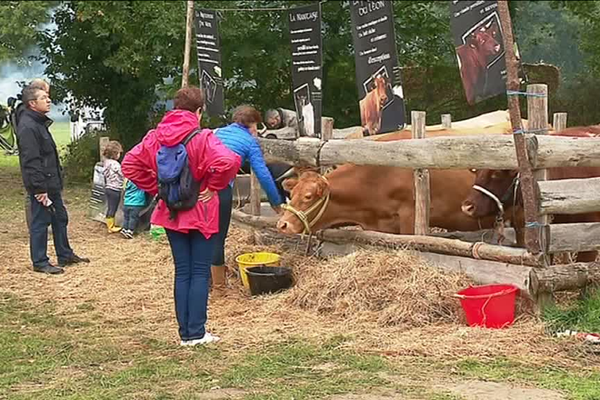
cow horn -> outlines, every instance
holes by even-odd
[[[283,181],[283,180],[293,176],[296,175],[296,172],[293,167],[291,167],[284,173],[281,176],[276,179],[276,181]]]

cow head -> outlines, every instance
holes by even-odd
[[[471,47],[477,49],[478,51],[483,57],[487,58],[500,54],[501,46],[498,40],[500,39],[499,29],[497,24],[495,21],[487,27],[483,26],[478,30],[472,33],[467,43]]]
[[[378,101],[380,107],[382,107],[387,101],[386,82],[384,77],[380,75],[377,75],[374,79],[375,89]]]
[[[294,178],[288,179],[283,182],[283,188],[292,194],[288,207],[298,212],[305,213],[308,221],[313,221],[320,211],[319,204],[323,203],[323,200],[328,193],[328,183],[320,174],[313,170],[305,170],[299,174],[299,178]],[[296,234],[305,232],[305,225],[295,212],[286,209],[284,213],[277,223],[277,228],[281,233],[290,234]]]
[[[480,218],[502,214],[504,210],[504,206],[508,206],[513,204],[515,192],[518,184],[518,175],[517,171],[509,170],[470,170],[476,175],[474,184],[467,197],[462,204],[462,212],[473,218]]]

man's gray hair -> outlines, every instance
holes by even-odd
[[[279,112],[275,109],[270,109],[266,111],[265,116],[265,120],[267,120],[271,118],[279,117]]]
[[[35,78],[30,82],[29,86],[41,89],[45,91],[49,91],[50,87],[49,83],[44,80],[40,78]]]
[[[38,94],[39,96],[38,92],[46,92],[41,87],[34,85],[28,85],[23,89],[22,94],[22,101],[25,106],[29,108],[29,102],[37,100]]]

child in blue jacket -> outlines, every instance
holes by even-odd
[[[138,224],[140,214],[146,205],[146,192],[140,189],[131,181],[127,179],[125,190],[123,214],[124,212],[124,220],[121,232],[123,236],[131,240]]]
[[[253,135],[257,129],[257,124],[261,122],[261,114],[252,106],[242,105],[235,110],[233,116],[233,123],[225,127],[215,130],[215,134],[227,148],[239,155],[242,159],[242,165],[248,160],[261,186],[264,190],[272,207],[278,213],[282,212],[280,206],[286,200],[280,195],[273,178],[265,162],[259,143]],[[226,288],[226,272],[224,248],[231,218],[233,194],[232,188],[233,181],[229,186],[218,193],[219,199],[219,225],[218,242],[213,259],[211,272],[213,289],[221,290]]]

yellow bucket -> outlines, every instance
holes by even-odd
[[[255,253],[249,253],[243,254],[239,256],[235,259],[238,265],[241,279],[244,287],[249,288],[249,284],[248,279],[246,272],[246,268],[250,268],[256,266],[262,265],[267,266],[279,266],[280,258],[278,254],[266,252],[257,252]]]

